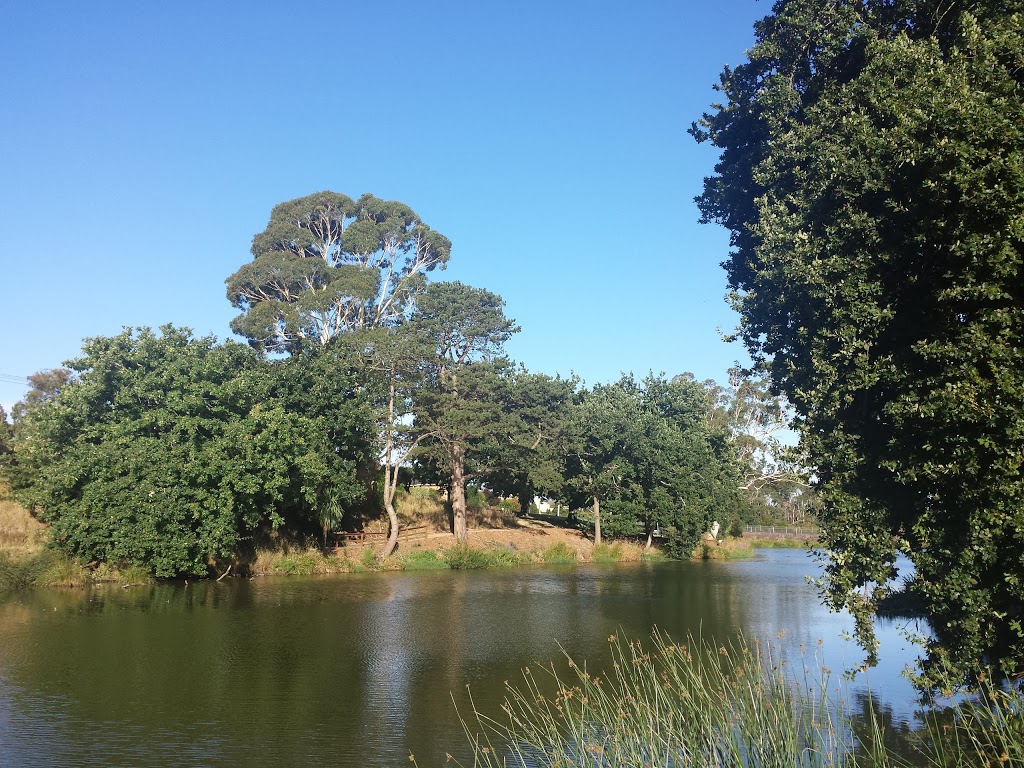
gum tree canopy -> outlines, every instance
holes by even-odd
[[[253,238],[252,259],[226,280],[228,297],[241,314],[232,321],[232,329],[262,350],[291,352],[308,344],[323,346],[343,332],[394,325],[408,314],[411,296],[422,286],[427,272],[446,265],[452,245],[448,239],[424,224],[408,205],[365,194],[356,200],[327,190],[274,206],[267,228]]]
[[[691,131],[722,150],[720,160],[698,200],[704,219],[730,229],[732,249],[725,266],[741,322],[738,335],[797,410],[802,446],[817,469],[828,562],[824,595],[833,607],[849,607],[858,618],[858,633],[872,656],[871,614],[890,589],[897,553],[905,552],[916,565],[916,585],[934,629],[925,672],[947,669],[964,678],[986,665],[1014,675],[1024,674],[1024,302],[1024,4],[1017,2],[926,0],[781,0],[756,27],[757,41],[744,65],[724,70],[719,88],[724,98]]]

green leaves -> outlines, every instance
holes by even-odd
[[[253,238],[252,252],[254,259],[227,279],[227,295],[233,306],[243,313],[232,322],[232,328],[259,350],[293,352],[305,347],[323,346],[344,332],[393,325],[408,316],[413,296],[422,286],[425,273],[445,266],[450,255],[451,241],[426,226],[406,204],[363,195],[358,201],[333,192],[321,192],[274,206],[267,228]]]
[[[930,659],[946,658],[960,673],[987,662],[1014,673],[1024,670],[1024,645],[1009,627],[1024,603],[1018,560],[1005,554],[1021,549],[1019,526],[1008,522],[1022,515],[1022,408],[1024,404],[1022,237],[1024,198],[1023,10],[1019,3],[975,3],[969,10],[928,2],[871,4],[782,1],[757,28],[758,40],[746,64],[723,73],[721,89],[728,99],[692,131],[722,149],[721,161],[698,201],[705,220],[720,222],[731,231],[733,250],[725,264],[741,323],[738,335],[798,411],[802,447],[817,468],[830,561],[826,597],[832,605],[855,610],[865,647],[873,647],[868,618],[888,579],[897,550],[908,551],[935,622]]]
[[[667,536],[666,547],[673,557],[689,557],[701,533],[709,529],[713,519],[730,513],[738,498],[739,473],[731,445],[709,423],[710,402],[704,388],[686,376],[669,380],[662,376],[650,375],[641,382],[627,375],[614,384],[597,386],[583,394],[575,414],[575,442],[568,459],[568,476],[578,495],[577,504],[583,507],[591,496],[599,498],[603,527],[609,534],[630,536],[659,529]]]
[[[327,359],[269,364],[239,343],[216,344],[213,338],[194,339],[188,331],[164,325],[159,336],[148,329],[86,340],[82,357],[69,364],[78,377],[51,399],[29,405],[17,423],[11,479],[17,496],[51,526],[53,544],[82,560],[141,565],[159,576],[204,575],[219,562],[238,557],[257,532],[287,524],[294,528],[312,528],[328,499],[353,504],[361,495],[355,476],[356,464],[365,451],[367,426],[351,380]]]

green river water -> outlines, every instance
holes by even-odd
[[[465,755],[464,739],[453,699],[464,708],[468,685],[480,709],[497,713],[504,681],[520,679],[523,666],[562,658],[560,649],[600,667],[611,633],[644,638],[656,626],[678,639],[690,633],[723,640],[741,631],[751,638],[769,637],[799,657],[801,643],[811,666],[828,665],[838,687],[841,670],[860,661],[858,649],[839,637],[853,625],[847,616],[828,614],[805,579],[818,570],[808,555],[798,550],[764,550],[754,561],[541,567],[509,570],[375,573],[329,577],[285,577],[129,588],[27,591],[0,599],[0,766],[407,766],[412,752],[421,766],[442,765],[446,751]],[[882,664],[853,683],[850,699],[862,702],[868,691],[898,721],[912,717],[913,693],[899,673],[916,651],[890,622],[881,626]]]

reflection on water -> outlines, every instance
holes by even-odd
[[[611,633],[646,636],[655,625],[676,638],[690,633],[723,640],[742,631],[749,639],[784,634],[786,647],[796,656],[802,642],[810,660],[839,672],[862,660],[856,648],[839,637],[853,628],[848,617],[827,614],[805,577],[815,573],[814,563],[801,551],[771,549],[752,562],[560,567],[472,572],[383,573],[327,578],[290,578],[83,591],[42,591],[14,595],[0,605],[0,764],[52,766],[396,765],[414,751],[421,765],[442,764],[445,750],[458,750],[464,739],[451,698],[465,706],[467,684],[479,706],[496,712],[504,681],[519,679],[526,664],[561,659],[561,652],[601,665]],[[880,626],[882,665],[856,681],[851,702],[865,707],[868,693],[879,698],[897,724],[913,714],[913,692],[899,673],[913,658],[913,649],[891,623]]]

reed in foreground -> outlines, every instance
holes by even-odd
[[[708,768],[899,768],[912,765],[933,768],[962,768],[987,765],[1024,765],[1024,734],[1006,724],[1021,719],[1021,694],[983,697],[958,707],[955,717],[931,715],[906,749],[914,754],[895,754],[887,745],[876,717],[854,729],[841,703],[828,697],[828,670],[792,672],[766,646],[739,641],[724,647],[693,639],[681,646],[656,632],[650,645],[610,638],[611,669],[598,675],[568,659],[570,674],[564,679],[553,665],[525,671],[523,684],[508,686],[501,720],[474,710],[472,719],[463,721],[475,768],[496,768],[500,766],[615,768],[629,766]]]

